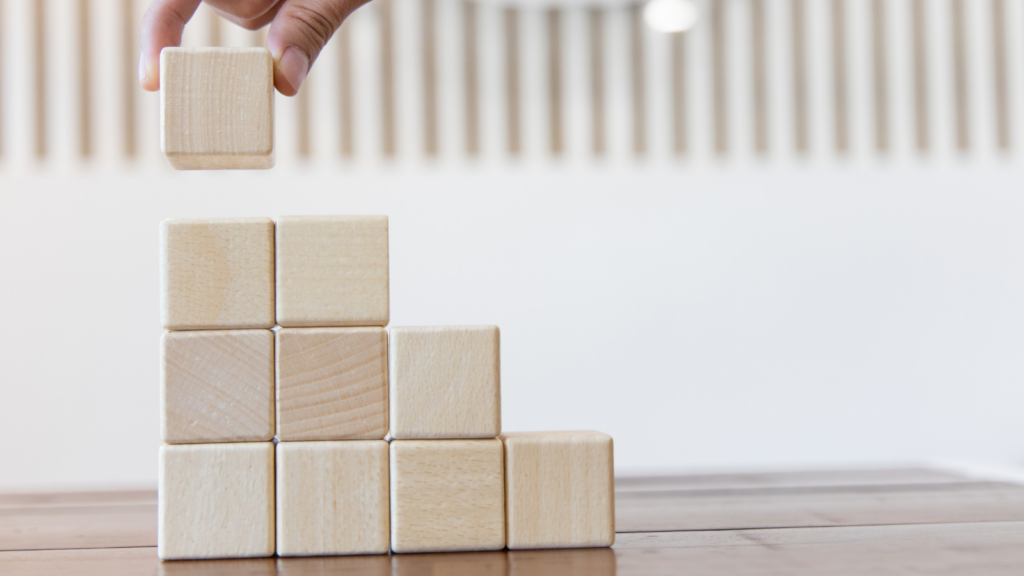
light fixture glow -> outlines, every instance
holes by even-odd
[[[691,0],[650,0],[645,6],[643,12],[644,21],[648,27],[657,32],[671,33],[685,32],[694,26],[698,19],[698,11],[695,3]]]

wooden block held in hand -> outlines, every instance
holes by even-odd
[[[579,432],[528,432],[506,433],[501,436],[505,449],[508,549],[591,547],[612,546],[615,538],[614,499],[613,442],[611,437],[600,432],[583,431]]]
[[[388,216],[284,216],[277,220],[277,323],[283,327],[386,326],[389,318]]]
[[[163,48],[160,57],[161,150],[173,168],[186,170],[243,169],[268,169],[274,167],[274,106],[273,61],[269,50],[262,48]]]
[[[162,221],[160,231],[161,261],[161,319],[164,329],[177,330],[267,328],[274,326],[274,222],[268,218],[239,218],[235,219],[172,219]]]
[[[397,327],[390,330],[389,364],[391,427],[391,435],[397,439],[492,438],[501,433],[500,358],[499,328],[495,326],[443,326],[439,327]]]
[[[159,463],[158,530],[158,556],[162,559],[232,558],[273,556],[275,549],[274,444],[267,443],[248,443],[185,445],[166,445],[161,447]]]
[[[388,432],[387,335],[383,327],[359,328],[281,328],[276,333],[277,377],[277,435],[281,441],[371,439],[383,439]]]
[[[270,441],[274,435],[274,334],[268,330],[166,332],[161,339],[161,436],[163,442],[172,444]]]
[[[318,442],[281,442],[277,444],[277,554],[281,556],[367,554],[385,554],[390,549],[389,520],[389,444],[382,440],[366,441]]]
[[[391,501],[391,545],[394,552],[484,551],[502,549],[505,545],[504,485],[503,451],[501,441],[492,440],[460,440],[392,441],[390,445]]]

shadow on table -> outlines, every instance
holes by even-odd
[[[616,553],[610,548],[590,549],[483,552],[471,553],[409,554],[383,556],[358,556],[161,562],[157,573],[162,576],[200,576],[225,574],[251,576],[310,576],[333,575],[401,576],[441,575],[452,576],[616,576]]]

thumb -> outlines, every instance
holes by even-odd
[[[297,93],[311,66],[323,48],[346,17],[366,0],[284,0],[273,20],[269,31],[267,45],[271,52],[275,63],[274,80],[276,88],[287,97]]]

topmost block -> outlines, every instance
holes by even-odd
[[[274,107],[273,62],[271,54],[266,48],[166,48],[161,51],[160,66],[161,150],[175,169],[268,169],[274,166]]]
[[[274,222],[268,218],[238,218],[234,219],[174,219],[162,221],[160,231],[161,269],[161,322],[166,330],[180,330],[270,328],[274,325]]]
[[[277,293],[276,316],[278,324],[283,327],[386,326],[389,320],[388,216],[284,216],[277,219],[276,255]]]

